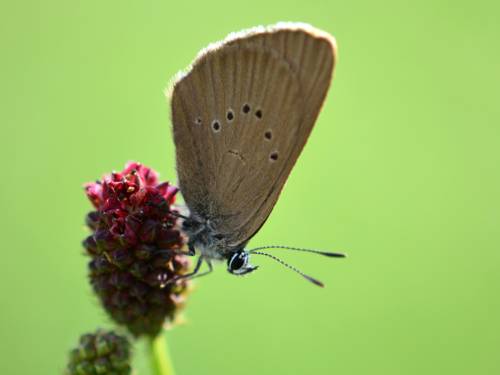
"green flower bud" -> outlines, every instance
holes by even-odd
[[[111,331],[110,332],[99,330],[93,334],[85,334],[80,337],[79,346],[71,351],[69,357],[69,361],[66,372],[67,375],[127,375],[131,374],[130,359],[130,344],[126,338],[118,335]]]

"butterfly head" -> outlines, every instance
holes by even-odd
[[[235,275],[244,275],[252,272],[258,268],[258,266],[253,266],[249,264],[249,254],[246,250],[241,249],[229,254],[227,260],[228,272]]]

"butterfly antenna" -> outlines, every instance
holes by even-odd
[[[301,248],[293,247],[278,245],[267,245],[269,246],[264,246],[255,248],[248,251],[249,253],[253,253],[260,250],[269,249],[283,249],[295,251],[307,252],[321,255],[330,257],[343,258],[347,257],[348,256],[342,253],[330,252],[329,252],[313,249]]]
[[[297,273],[303,277],[307,280],[318,286],[323,287],[324,287],[324,284],[320,281],[312,277],[305,274],[301,271],[280,259],[270,254],[258,251],[254,251],[258,249],[253,249],[252,253],[254,254],[263,255],[268,257],[276,261],[287,268]]]

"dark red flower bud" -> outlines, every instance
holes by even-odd
[[[99,212],[95,211],[93,211],[89,213],[86,218],[86,223],[89,228],[93,230],[97,229],[97,226],[100,219],[100,216]]]
[[[160,183],[156,172],[138,163],[128,163],[123,172],[115,172],[106,176],[100,181],[85,185],[86,193],[95,209],[86,216],[87,226],[94,232],[82,242],[88,254],[92,259],[89,264],[91,282],[104,307],[115,321],[126,326],[135,336],[146,335],[154,336],[160,331],[165,319],[173,320],[179,309],[183,306],[184,296],[187,290],[187,281],[176,279],[187,272],[189,268],[189,262],[185,256],[178,253],[184,247],[184,239],[180,232],[178,223],[172,207],[178,189],[167,182]],[[104,360],[99,366],[104,369],[107,365]]]

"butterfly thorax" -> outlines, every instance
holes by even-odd
[[[210,260],[226,260],[234,253],[240,250],[243,246],[231,246],[227,241],[226,237],[215,230],[209,219],[205,219],[191,216],[189,219],[184,221],[183,225],[183,229],[189,238],[188,243],[189,247],[199,251],[204,258]]]

